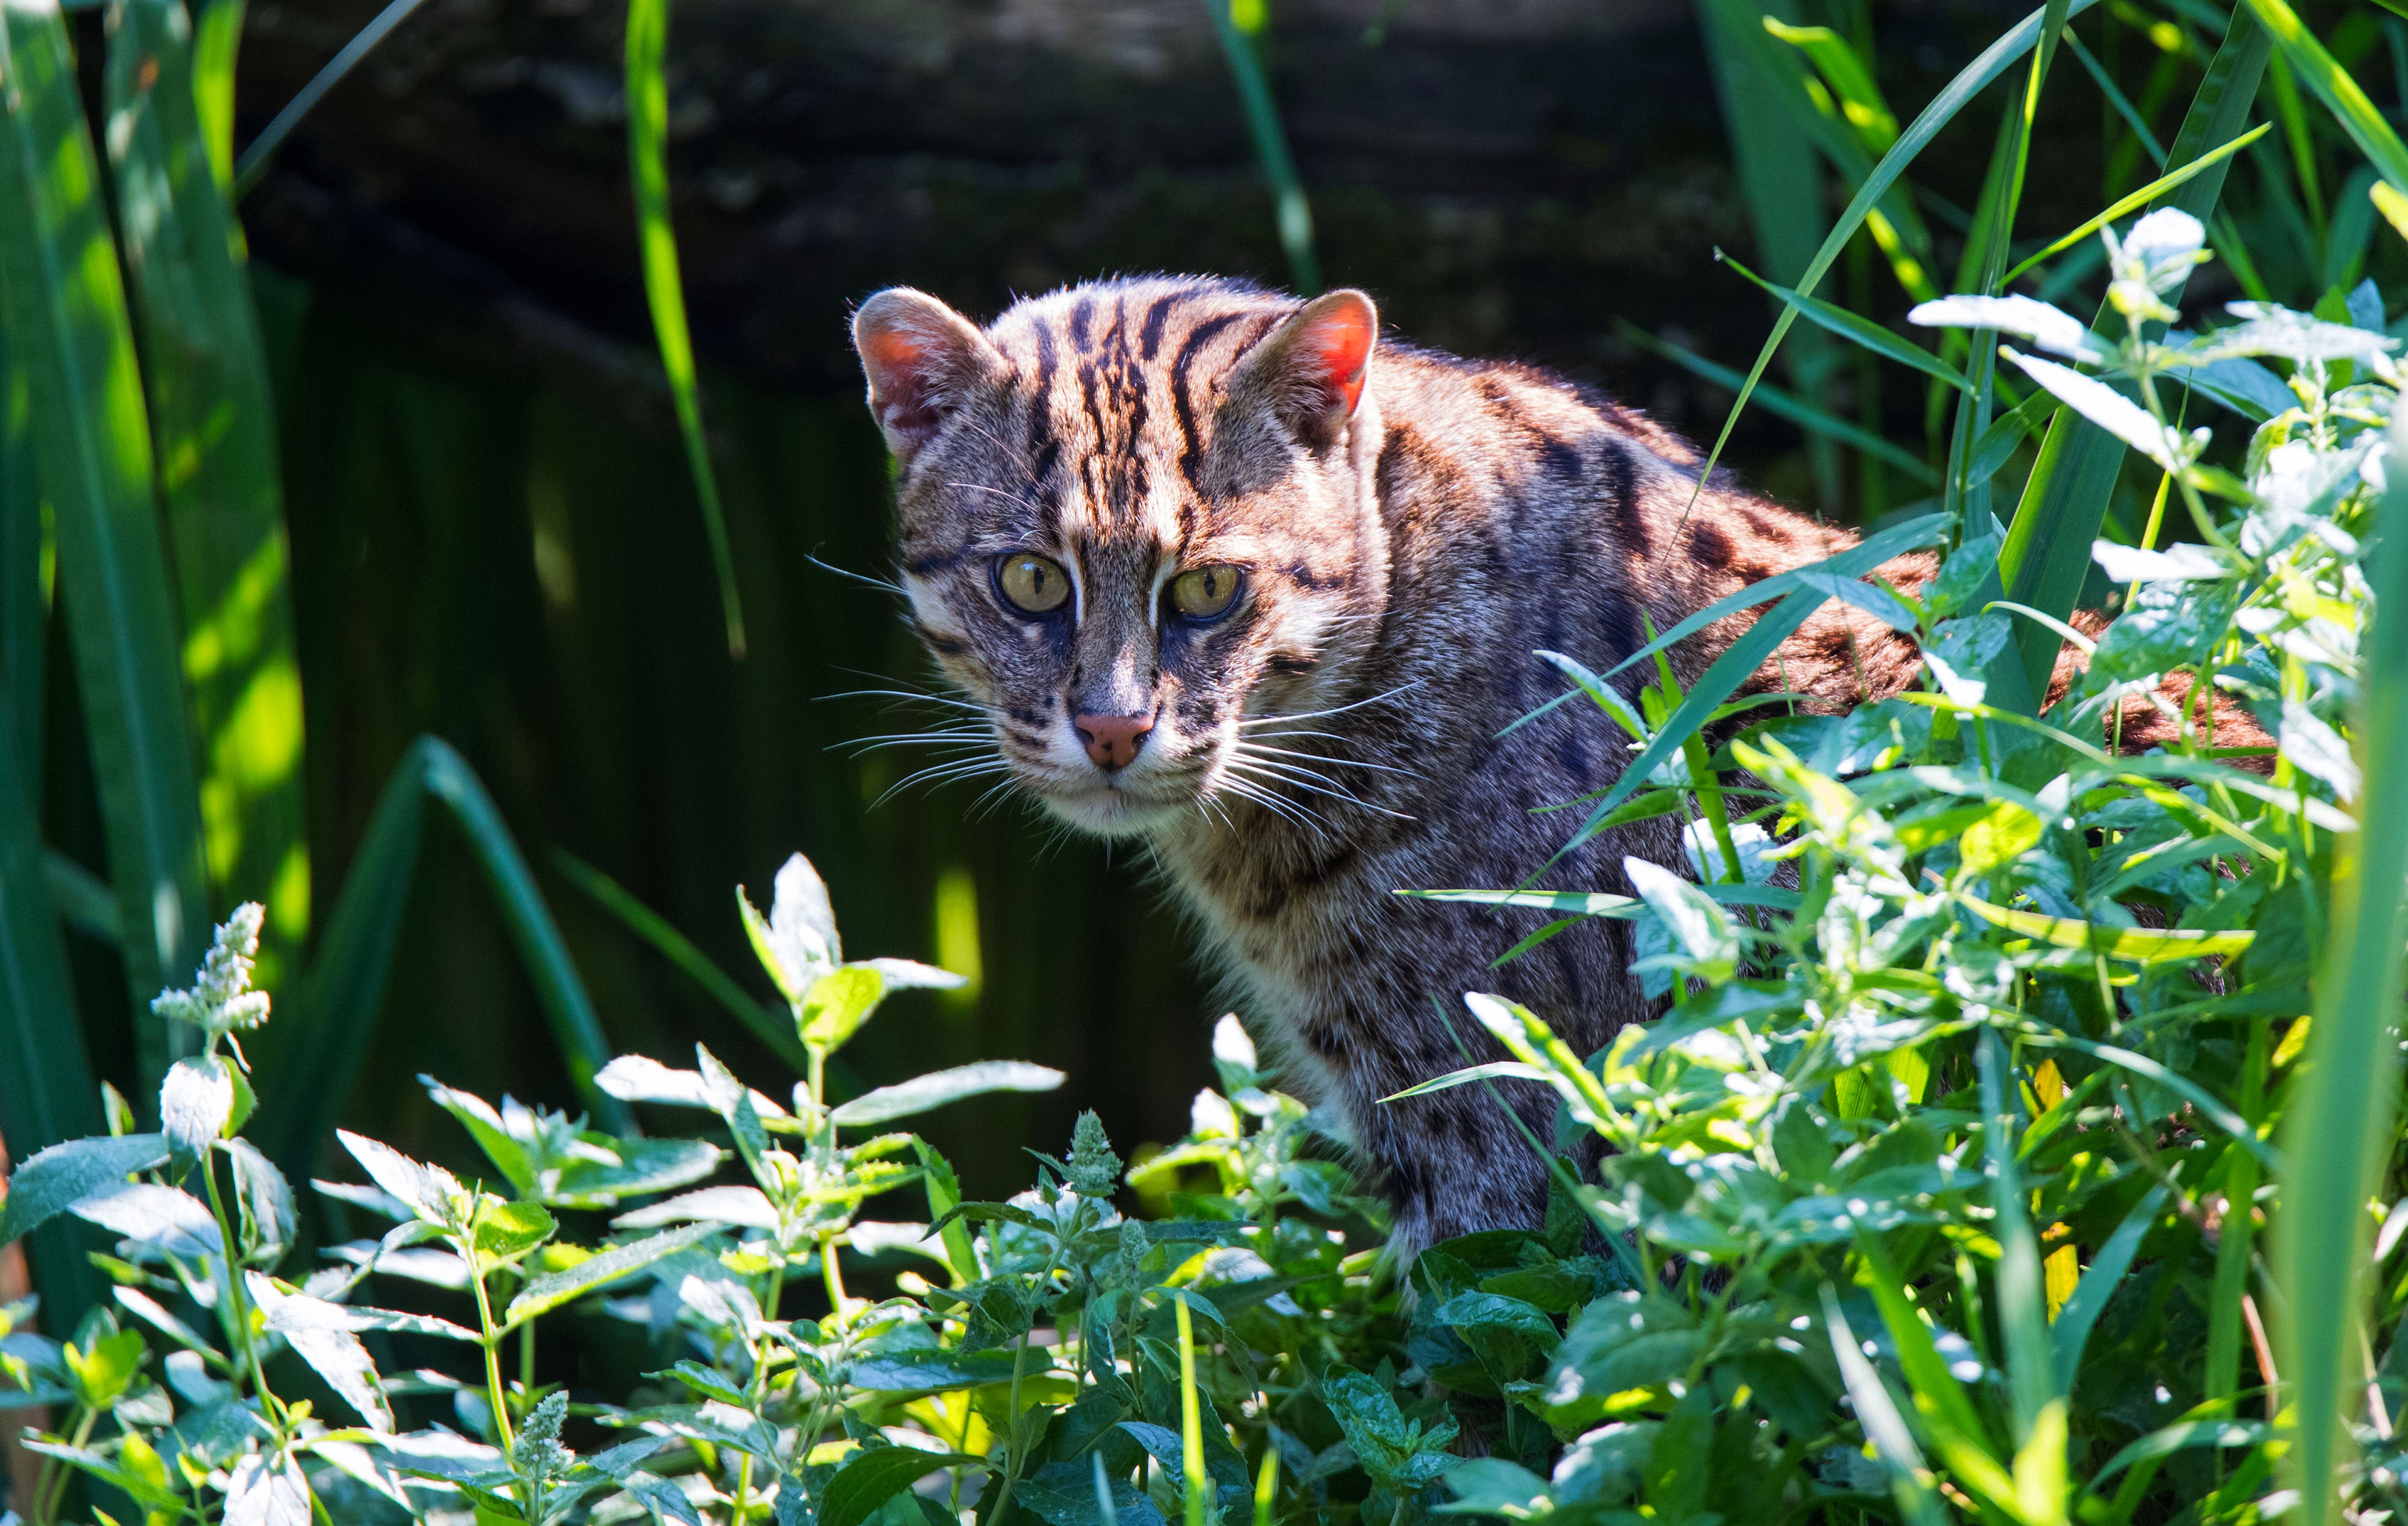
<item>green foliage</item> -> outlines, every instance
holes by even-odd
[[[319,1270],[294,1268],[293,1200],[281,1173],[240,1136],[249,1097],[236,1034],[266,1021],[267,1000],[249,985],[260,908],[246,904],[219,932],[192,989],[160,999],[205,1036],[163,1089],[171,1134],[90,1138],[52,1146],[12,1177],[0,1243],[65,1213],[108,1231],[114,1298],[64,1343],[0,1326],[0,1394],[58,1404],[55,1426],[28,1442],[49,1463],[30,1519],[50,1526],[72,1472],[128,1494],[156,1521],[418,1519],[445,1510],[497,1520],[919,1521],[970,1504],[989,1521],[1019,1509],[1049,1522],[1226,1519],[1254,1502],[1247,1454],[1288,1458],[1286,1508],[1331,1504],[1331,1486],[1358,1465],[1370,1483],[1364,1519],[1402,1522],[1433,1506],[1457,1425],[1395,1377],[1404,1330],[1375,1256],[1347,1250],[1378,1213],[1332,1164],[1308,1158],[1308,1111],[1265,1087],[1243,1030],[1226,1021],[1215,1055],[1229,1095],[1199,1095],[1197,1136],[1148,1164],[1180,1217],[1141,1224],[1114,1210],[1121,1163],[1093,1114],[1081,1117],[1066,1161],[1040,1158],[1036,1188],[1006,1202],[961,1202],[944,1159],[908,1133],[845,1143],[846,1107],[829,1106],[816,1075],[838,1044],[875,1015],[876,1001],[812,999],[847,972],[926,984],[944,972],[888,959],[845,964],[824,886],[799,857],[783,868],[769,915],[750,917],[814,1065],[785,1106],[738,1080],[704,1048],[691,1072],[622,1056],[600,1073],[605,1090],[630,1102],[712,1113],[726,1140],[613,1138],[558,1113],[424,1083],[491,1163],[508,1195],[355,1134],[338,1135],[366,1183],[318,1183],[321,1191],[390,1222],[380,1237],[334,1248]],[[595,1404],[534,1380],[538,1331],[570,1318],[631,1326],[668,1355],[647,1389]],[[990,1087],[1058,1085],[1060,1074],[1024,1065],[922,1089],[913,1112]],[[470,1375],[394,1375],[384,1350],[403,1336],[457,1354]],[[373,1278],[439,1290],[441,1315],[372,1306],[358,1296]],[[864,1220],[869,1201],[916,1188],[935,1223]],[[873,1257],[911,1249],[942,1277],[874,1271]],[[427,1397],[445,1397],[466,1434],[410,1421]],[[750,1183],[657,1196],[707,1179],[733,1158]],[[892,1280],[890,1297],[852,1293],[847,1269]],[[297,1392],[304,1369],[336,1406]],[[1373,1375],[1345,1365],[1367,1351],[1382,1357]],[[573,1215],[614,1214],[602,1235]]]
[[[8,381],[1,438],[0,1125],[19,1149],[0,1243],[31,1235],[52,1332],[0,1308],[0,1398],[53,1406],[31,1522],[52,1526],[80,1474],[155,1522],[451,1519],[1116,1526],[1305,1519],[1396,1526],[1438,1513],[1590,1523],[1836,1519],[2229,1523],[2400,1511],[2403,1184],[2396,1135],[2402,854],[2402,569],[2384,536],[2408,497],[2408,460],[2390,432],[2401,369],[2370,265],[2378,212],[2408,231],[2408,152],[2359,82],[2375,31],[2314,33],[2283,0],[2147,7],[2058,0],[2030,12],[1909,117],[1863,15],[1835,5],[1701,7],[1750,213],[1775,326],[1751,371],[1639,338],[1807,429],[1826,501],[1852,476],[1871,534],[1856,551],[1762,583],[1670,628],[1612,671],[1545,653],[1633,761],[1570,835],[1680,815],[1695,877],[1631,862],[1635,894],[1431,891],[1542,920],[1511,955],[1622,920],[1664,1019],[1578,1056],[1534,1013],[1471,992],[1471,1019],[1506,1055],[1408,1091],[1512,1081],[1554,1091],[1559,1189],[1544,1227],[1449,1241],[1396,1268],[1320,1115],[1275,1088],[1239,1023],[1225,1018],[1188,1137],[1127,1171],[1146,1219],[1115,1205],[1124,1165],[1093,1113],[1012,1200],[968,1202],[945,1157],[897,1124],[968,1097],[1059,1086],[1048,1068],[994,1059],[831,1094],[829,1066],[897,990],[958,981],[911,960],[846,958],[825,885],[799,855],[739,917],[779,1000],[767,1010],[607,879],[576,878],[793,1060],[800,1082],[772,1096],[696,1044],[691,1070],[608,1050],[583,983],[499,813],[459,756],[425,739],[402,760],[306,967],[254,902],[198,947],[208,897],[294,862],[296,770],[255,768],[254,742],[300,743],[297,702],[275,686],[288,602],[260,351],[228,197],[233,0],[192,24],[177,0],[125,0],[110,31],[112,244],[62,19],[35,6],[7,12],[1,187]],[[366,1214],[381,1232],[321,1251],[287,1173],[314,1159],[366,1058],[431,796],[464,825],[548,1013],[584,1116],[420,1079],[491,1168],[465,1176],[344,1132],[362,1182],[317,1182],[326,1222]],[[630,144],[648,287],[736,645],[742,640],[667,228],[664,3],[629,17]],[[50,502],[112,871],[108,887],[39,843],[40,498]],[[1784,637],[1837,597],[1919,642],[1924,686],[1842,717],[1732,697]],[[55,918],[70,910],[125,954],[155,1118],[93,1087],[61,1018],[71,998]],[[2114,137],[2100,213],[2046,239],[2018,228],[2042,98],[2095,83]],[[1210,0],[1302,285],[1316,284],[1307,211],[1261,65],[1265,7]],[[571,1331],[648,1352],[646,1377],[600,1390],[538,1382],[538,1344]],[[1770,604],[1730,653],[1684,689],[1663,654],[1712,620]],[[1918,183],[1963,138],[1986,166],[1967,213]],[[2251,302],[2182,317],[2186,286],[2212,249]],[[2138,105],[2119,89],[2110,24],[2165,53]],[[2210,700],[2263,726],[2272,756],[2234,755],[2202,727]],[[1863,582],[1879,560],[1930,546],[1942,562],[1922,590]],[[1922,440],[1884,413],[1882,376],[1925,391]],[[401,0],[329,68],[329,83],[409,9]],[[2169,151],[2150,123],[2186,80],[2191,97]],[[1790,394],[1761,381],[1800,315]],[[897,1191],[925,1202],[925,1222],[866,1216]],[[1884,473],[1936,490],[1892,513]],[[640,1135],[638,1107],[694,1127]]]
[[[1494,1459],[1451,1475],[1460,1509],[1527,1519],[1559,1514],[1752,1519],[1873,1506],[1914,1521],[2243,1520],[2279,1513],[2272,1476],[2288,1453],[2303,1491],[2354,1514],[2395,1509],[2388,1341],[2403,1295],[2365,1271],[2397,1244],[2396,1058],[2404,828],[2373,783],[2395,724],[2378,601],[2397,580],[2385,535],[2408,453],[2394,410],[2402,371],[2372,283],[2311,313],[2248,302],[2197,336],[2163,331],[2207,237],[2198,218],[2172,207],[2101,234],[2110,336],[2030,295],[1960,295],[1917,305],[1911,322],[1987,331],[2067,358],[1997,352],[2068,412],[2159,475],[2200,539],[2161,549],[2096,540],[2090,555],[2124,594],[2114,618],[2084,635],[2048,613],[1976,594],[2000,537],[1965,535],[1924,596],[1850,582],[1856,565],[1788,574],[1794,604],[1842,597],[1915,637],[1926,654],[1924,687],[1844,715],[1781,714],[1751,724],[1711,766],[1742,772],[1714,794],[1647,768],[1687,743],[1718,691],[1676,692],[1666,670],[1633,708],[1598,678],[1555,658],[1640,757],[1599,811],[1658,803],[1684,815],[1697,877],[1722,880],[1735,841],[1751,897],[1627,859],[1628,898],[1457,892],[1447,897],[1635,921],[1636,964],[1670,1010],[1592,1058],[1567,1050],[1541,1015],[1474,992],[1469,1011],[1511,1057],[1412,1089],[1521,1078],[1554,1089],[1563,1130],[1603,1140],[1596,1179],[1566,1182],[1602,1243],[1633,1262],[1629,1284],[1553,1308],[1480,1274],[1490,1247],[1441,1244],[1413,1269],[1462,1353],[1432,1376],[1513,1405],[1489,1445],[1512,1458],[1523,1415],[1566,1444],[1550,1476]],[[2014,615],[2080,649],[2063,694],[2038,720],[1989,698]],[[2172,410],[2186,391],[2247,426],[2235,468],[2215,464],[2216,429]],[[2257,718],[2274,748],[2219,746],[2209,701]],[[2250,1247],[2268,1214],[2286,1239],[2280,1284]],[[2124,732],[2147,724],[2165,743],[2135,756]],[[2289,1362],[2275,1360],[2259,1309],[2274,1310]]]

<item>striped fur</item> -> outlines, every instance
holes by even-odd
[[[1698,454],[1649,418],[1535,370],[1380,344],[1351,415],[1333,404],[1297,325],[1326,308],[1225,281],[1153,278],[1079,286],[1019,303],[982,332],[919,293],[880,293],[855,318],[874,409],[905,466],[898,491],[903,580],[914,623],[946,676],[982,711],[1012,779],[1075,827],[1145,840],[1301,1089],[1340,1103],[1409,1248],[1479,1228],[1535,1224],[1544,1213],[1544,1170],[1480,1087],[1383,1105],[1378,1099],[1463,1064],[1457,1033],[1480,1059],[1498,1057],[1460,1011],[1464,990],[1490,989],[1528,1003],[1584,1053],[1650,1012],[1631,976],[1628,926],[1596,922],[1492,972],[1530,920],[1397,899],[1395,888],[1513,885],[1561,846],[1574,818],[1538,812],[1610,784],[1628,755],[1584,706],[1498,735],[1563,685],[1532,651],[1556,649],[1606,669],[1659,629],[1745,583],[1847,547],[1854,538],[1744,494],[1718,475],[1694,505]],[[1801,628],[1759,679],[1848,705],[1906,686],[1920,661],[1910,642],[1836,603]],[[1606,834],[1550,871],[1543,886],[1627,892],[1623,857],[1682,864],[1676,827],[1660,818]],[[1071,571],[1076,596],[1054,616],[1021,615],[997,595],[996,558],[1034,550]],[[1210,563],[1241,567],[1246,580],[1235,612],[1213,625],[1181,619],[1165,599],[1170,576]],[[1158,713],[1133,764],[1108,775],[1081,748],[1076,715]],[[1748,620],[1721,621],[1677,649],[1672,666],[1689,683]],[[1553,1105],[1536,1087],[1512,1083],[1513,1103],[1545,1137]],[[1929,559],[1907,556],[1880,569],[1900,586],[1927,580]]]

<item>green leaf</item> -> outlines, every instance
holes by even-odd
[[[715,1223],[698,1223],[604,1250],[566,1269],[534,1278],[513,1298],[505,1314],[505,1328],[513,1328],[712,1236],[721,1228]]]
[[[1056,1089],[1067,1078],[1064,1072],[1023,1061],[982,1061],[924,1075],[900,1084],[880,1087],[834,1108],[829,1117],[839,1127],[867,1127],[922,1114],[969,1097],[1001,1091],[1034,1092]]]
[[[1851,579],[1859,579],[1891,558],[1938,543],[1946,534],[1946,516],[1931,513],[1897,525],[1838,554],[1762,580],[1681,620],[1604,674],[1609,679],[1727,616],[1770,601],[1803,585],[1802,574],[1819,569]]]
[[[480,1258],[496,1264],[523,1255],[550,1238],[557,1227],[551,1214],[538,1203],[509,1202],[488,1197],[481,1201],[470,1227],[471,1243]]]
[[[529,1194],[535,1187],[535,1175],[523,1146],[510,1135],[498,1114],[482,1098],[450,1087],[422,1074],[418,1079],[432,1100],[463,1125],[490,1160],[520,1194]]]
[[[0,1218],[0,1244],[14,1239],[37,1220],[30,1199],[19,1223],[17,1201],[28,1191],[28,1171],[44,1151],[73,1139],[102,1133],[104,1127],[75,1009],[65,953],[46,895],[38,822],[21,770],[20,741],[10,731],[24,719],[0,704],[0,1133],[19,1160],[15,1188]],[[26,1248],[35,1278],[61,1329],[71,1329],[103,1295],[104,1282],[83,1256],[73,1226],[62,1225],[37,1233]],[[30,501],[0,497],[0,517],[34,514],[37,506]],[[140,1153],[165,1159],[165,1142],[155,1134]],[[70,1197],[39,1213],[48,1218]],[[149,1168],[155,1159],[116,1173]]]
[[[741,659],[747,646],[731,549],[703,422],[670,213],[666,150],[669,108],[662,65],[667,39],[669,0],[629,0],[624,33],[624,90],[628,124],[628,149],[644,284],[659,348],[710,540],[730,655]]]
[[[1900,1512],[1914,1526],[1942,1526],[1949,1520],[1929,1486],[1923,1458],[1888,1389],[1858,1346],[1832,1288],[1827,1283],[1821,1294],[1829,1341],[1856,1416],[1880,1460],[1885,1464]]]
[[[621,1158],[617,1166],[578,1159],[562,1168],[555,1186],[543,1199],[550,1206],[595,1209],[616,1207],[621,1199],[672,1190],[703,1179],[715,1170],[725,1153],[707,1141],[683,1139],[650,1139],[622,1140],[589,1134],[588,1142],[601,1142]]]
[[[1102,1477],[1100,1451],[1088,1451],[1084,1459],[1051,1463],[1015,1485],[1014,1501],[1025,1504],[1051,1526],[1163,1526],[1163,1518],[1151,1500],[1124,1476]],[[1109,1515],[1097,1492],[1110,1501]]]
[[[825,1484],[819,1502],[818,1526],[861,1526],[894,1496],[927,1474],[953,1466],[983,1466],[983,1459],[959,1453],[924,1451],[911,1447],[888,1446],[856,1451]]]
[[[67,926],[114,946],[122,943],[122,920],[111,885],[80,864],[52,849],[42,853],[42,877],[58,914]]]
[[[226,1130],[234,1112],[235,1099],[232,1064],[214,1055],[179,1059],[171,1066],[160,1090],[160,1111],[163,1131],[187,1157],[202,1153]]]
[[[673,1378],[701,1397],[741,1409],[748,1407],[751,1400],[740,1386],[715,1369],[690,1359],[679,1360],[671,1369],[648,1375]]]
[[[63,1356],[79,1404],[100,1411],[110,1410],[131,1384],[147,1352],[144,1338],[138,1331],[122,1331],[99,1339],[87,1353],[70,1342],[63,1347]]]
[[[1847,41],[1828,26],[1790,26],[1769,15],[1763,20],[1766,32],[1804,50],[1842,106],[1842,114],[1874,153],[1885,151],[1896,141],[1898,124],[1868,66]]]
[[[78,1139],[47,1147],[19,1164],[8,1179],[8,1193],[0,1205],[0,1245],[6,1244],[44,1224],[90,1194],[165,1164],[171,1156],[168,1141],[161,1133]]]
[[[270,964],[280,968],[307,926],[308,857],[301,794],[303,717],[294,638],[274,397],[237,230],[202,129],[195,91],[193,30],[182,0],[123,0],[109,29],[106,78],[111,175],[136,316],[183,624],[182,666],[195,734],[210,878],[223,904],[251,899],[270,903]]]
[[[128,317],[64,18],[55,7],[30,4],[0,15],[0,77],[8,82],[0,118],[0,327],[8,335],[10,362],[29,378],[30,422],[42,491],[54,509],[58,562],[108,852],[126,937],[121,949],[135,1011],[199,965],[210,930],[200,822],[173,603],[159,534],[150,433]],[[155,1087],[177,1053],[197,1051],[198,1033],[143,1019],[134,1026],[145,1090]]]
[[[1815,324],[1878,354],[1922,372],[1962,391],[1971,391],[1971,384],[1960,370],[1883,325],[1820,298],[1807,296],[1758,276],[1717,248],[1716,258]],[[1919,460],[1914,464],[1928,472],[1928,466]]]
[[[1554,1513],[1547,1482],[1521,1465],[1490,1456],[1466,1461],[1448,1474],[1444,1482],[1455,1496],[1454,1502],[1435,1506],[1435,1513],[1505,1517],[1508,1520],[1539,1518]]]
[[[980,1270],[974,1245],[967,1227],[954,1213],[964,1202],[956,1173],[947,1159],[933,1146],[914,1135],[913,1147],[922,1166],[922,1178],[928,1203],[931,1224],[942,1222],[939,1238],[957,1287],[978,1281]]]
[[[231,169],[231,194],[238,201],[253,187],[265,169],[269,159],[294,127],[386,36],[415,11],[423,0],[390,0],[386,6],[323,65],[250,142]],[[239,38],[222,44],[230,54]],[[231,91],[230,77],[224,88]]]
[[[973,1353],[955,1350],[920,1349],[858,1359],[846,1365],[838,1377],[853,1388],[881,1392],[918,1392],[948,1390],[1011,1381],[1016,1356],[1010,1350],[992,1350]],[[1022,1377],[1052,1370],[1051,1358],[1032,1347]]]
[[[1539,1081],[1548,1081],[1550,1072],[1518,1059],[1484,1063],[1454,1071],[1379,1099],[1383,1104],[1445,1090],[1484,1080],[1505,1078]]]
[[[885,995],[886,984],[882,973],[870,963],[847,964],[815,980],[803,998],[798,1029],[804,1044],[827,1055],[841,1047],[874,1012]]]

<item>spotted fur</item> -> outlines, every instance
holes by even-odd
[[[1370,341],[1376,320],[1359,293],[1306,303],[1228,281],[1154,278],[1082,285],[1020,302],[982,331],[921,293],[882,292],[855,315],[873,410],[898,456],[901,567],[913,621],[945,675],[980,709],[1015,781],[1077,828],[1144,840],[1286,1063],[1289,1085],[1339,1103],[1410,1247],[1481,1228],[1536,1224],[1545,1209],[1544,1170],[1481,1087],[1386,1103],[1379,1100],[1465,1063],[1499,1056],[1459,1007],[1468,988],[1526,1001],[1584,1053],[1646,1016],[1626,923],[1597,921],[1492,971],[1528,919],[1398,899],[1395,889],[1516,884],[1563,845],[1574,818],[1545,811],[1612,782],[1628,755],[1586,707],[1565,707],[1504,734],[1564,686],[1534,650],[1568,652],[1603,671],[1679,619],[1750,583],[1846,548],[1856,539],[1742,491],[1720,473],[1698,495],[1698,453],[1659,423],[1540,371]],[[1905,688],[1921,661],[1910,641],[1836,601],[1800,628],[1756,681],[1847,706]],[[1628,892],[1624,856],[1682,865],[1677,826],[1661,817],[1609,832],[1551,868],[1541,887]],[[1074,595],[1056,614],[1030,617],[999,596],[997,558],[1034,551],[1069,571]],[[1237,607],[1209,624],[1181,617],[1165,592],[1181,569],[1225,563],[1243,569]],[[1141,715],[1154,724],[1130,765],[1107,773],[1082,749],[1078,717]],[[1685,685],[1746,626],[1742,614],[1679,644],[1670,661]],[[1508,1083],[1513,1105],[1545,1137],[1553,1103],[1536,1085]],[[1928,579],[1929,558],[1908,555],[1877,570],[1902,587]]]

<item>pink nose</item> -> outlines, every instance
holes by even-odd
[[[1074,725],[1091,759],[1106,771],[1115,771],[1129,765],[1154,725],[1153,714],[1118,716],[1082,715],[1075,717]]]

